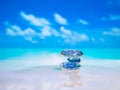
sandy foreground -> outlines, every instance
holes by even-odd
[[[93,64],[94,63],[90,61],[89,60],[89,65],[85,64],[85,62],[83,62],[83,64],[79,70],[61,70],[59,66],[47,66],[35,67],[23,70],[8,70],[0,71],[0,90],[120,90],[120,65],[120,61],[114,61],[114,65],[112,66],[109,65],[112,64],[113,61],[105,61],[107,62],[101,61],[95,61],[96,64],[97,62],[97,65]],[[104,66],[103,64],[100,64],[104,62]],[[92,64],[90,64],[91,62]]]

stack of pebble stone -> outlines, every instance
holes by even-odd
[[[65,62],[61,63],[60,67],[61,65],[61,68],[68,69],[72,70],[79,69],[79,67],[82,65],[78,64],[81,62],[80,56],[84,55],[83,54],[83,52],[78,50],[65,50],[61,52],[62,55],[68,57],[68,59],[67,57],[68,62]]]

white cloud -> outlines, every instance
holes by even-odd
[[[7,35],[16,36],[17,36],[17,33],[15,32],[13,32],[15,31],[9,28],[7,28]]]
[[[36,31],[31,28],[28,28],[24,31],[23,32],[22,36],[27,40],[32,42],[33,43],[39,43],[35,40],[33,40],[33,37],[35,37],[37,33],[35,32]]]
[[[7,29],[7,35],[12,36],[20,36],[24,38],[24,39],[33,43],[38,43],[38,41],[34,40],[34,37],[42,39],[46,39],[44,38],[53,36],[58,37],[62,39],[64,39],[65,44],[66,43],[69,43],[70,45],[74,45],[78,42],[87,41],[89,40],[88,36],[86,34],[82,33],[75,32],[68,29],[66,29],[63,27],[60,28],[60,32],[57,31],[53,28],[49,26],[45,26],[42,28],[41,28],[39,32],[37,32],[31,28],[26,28],[28,29],[22,30],[19,26],[13,25],[9,25],[9,27]]]
[[[73,34],[72,33],[71,31],[66,29],[63,27],[62,27],[59,29],[63,32],[62,33],[69,35]]]
[[[120,36],[120,28],[112,28],[111,31],[105,31],[104,30],[103,35],[107,35],[116,36]]]
[[[37,26],[43,26],[50,25],[50,22],[44,18],[40,18],[36,17],[35,16],[31,14],[27,14],[23,12],[20,12],[20,14],[22,17],[23,18],[31,24]]]
[[[33,16],[35,15],[29,14],[30,15],[23,13],[25,12],[20,12],[20,15],[27,21],[31,24],[37,26],[41,26],[40,31],[41,32],[37,33],[37,37],[42,38],[40,39],[45,39],[47,37],[53,36],[52,35],[57,37],[58,35],[59,37],[59,33],[54,29],[50,26],[50,22],[44,18],[40,18]],[[39,29],[39,28],[38,27],[38,29]]]
[[[10,25],[8,22],[6,26],[8,27],[7,28],[6,30],[7,30],[6,34],[10,36],[19,36],[24,38],[24,39],[33,43],[38,43],[39,38],[40,39],[44,39],[44,42],[47,37],[51,37],[53,38],[55,37],[61,39],[57,41],[64,40],[62,43],[65,42],[65,43],[69,43],[70,45],[74,45],[79,42],[87,41],[89,40],[88,36],[84,33],[79,33],[69,29],[67,29],[64,27],[60,27],[60,31],[57,31],[55,27],[54,29],[47,20],[43,18],[39,18],[34,16],[35,15],[30,14],[28,15],[23,12],[20,13],[23,18],[31,24],[35,26],[34,28],[38,30],[34,30],[33,28],[29,27],[23,30],[18,26],[16,25]],[[57,13],[54,15],[56,20],[59,24],[65,25],[67,24],[67,20],[58,14]],[[82,22],[81,23],[86,24],[88,23],[84,21],[80,21]]]
[[[59,36],[59,31],[58,33],[55,29],[51,29],[52,34],[57,37]]]
[[[12,36],[20,36],[24,38],[24,39],[33,43],[37,43],[37,41],[33,40],[33,37],[36,36],[36,32],[31,28],[27,28],[27,29],[23,31],[19,26],[14,25],[12,26],[11,26],[7,28],[7,33],[6,31],[7,35]]]
[[[60,28],[61,32],[61,36],[65,41],[65,42],[70,44],[73,45],[77,43],[77,42],[88,41],[89,39],[87,35],[82,33],[75,32],[64,28],[65,27],[62,27]]]
[[[39,37],[43,39],[45,39],[47,37],[53,36],[58,37],[59,35],[59,33],[53,28],[49,26],[44,26],[41,30],[40,28],[41,31],[42,32],[38,34]]]
[[[42,30],[41,34],[44,36],[51,36],[51,31],[50,33],[51,28],[47,26],[46,26],[42,28]]]
[[[110,15],[107,17],[102,17],[101,20],[103,21],[112,20],[110,21],[115,20],[120,20],[120,15]]]
[[[51,30],[52,29],[48,26],[44,26],[41,30],[40,28],[41,31],[42,32],[37,35],[42,39],[46,39],[44,38],[49,37],[52,35]]]
[[[7,34],[13,36],[22,35],[23,33],[20,27],[19,27],[15,25],[8,27],[7,30]]]
[[[21,30],[20,27],[19,27],[16,25],[10,25],[8,21],[5,21],[4,23],[6,27],[6,34],[12,36],[17,36],[19,31],[19,34]]]
[[[84,25],[88,25],[88,22],[84,20],[80,19],[79,22],[80,23]]]
[[[61,24],[62,25],[67,25],[68,23],[66,19],[60,15],[56,13],[55,12],[54,17],[57,23]]]
[[[22,30],[19,26],[15,25],[9,25],[8,23],[8,26],[6,30],[6,34],[10,36],[14,36],[12,37],[17,36],[19,36],[24,38],[24,39],[33,43],[38,43],[38,41],[34,39],[34,37],[40,39],[46,39],[44,38],[53,36],[57,37],[61,34],[53,28],[49,26],[45,26],[41,28],[37,28],[40,29],[40,30],[41,31],[37,32],[33,29],[29,27],[24,30]]]

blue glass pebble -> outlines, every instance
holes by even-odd
[[[81,51],[77,50],[65,50],[60,53],[63,55],[69,57],[78,57],[82,55],[83,53]]]
[[[84,54],[80,51],[78,50],[65,50],[61,52],[61,54],[68,57],[68,59],[67,57],[68,62],[63,62],[61,65],[62,68],[73,70],[76,69],[80,69],[78,68],[82,65],[78,64],[82,61],[80,60],[82,59],[78,58]]]
[[[76,58],[70,57],[67,59],[69,62],[74,62],[79,63],[81,61],[80,58]]]
[[[67,62],[65,62],[61,64],[61,67],[67,69],[77,69],[81,66],[76,64],[76,63]]]

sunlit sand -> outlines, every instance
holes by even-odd
[[[76,70],[64,70],[60,68],[60,63],[64,61],[64,58],[57,55],[54,55],[52,54],[50,59],[46,57],[46,58],[36,56],[32,58],[28,56],[21,58],[15,58],[12,60],[2,62],[4,61],[1,61],[0,63],[2,66],[2,68],[0,70],[0,90],[120,90],[120,78],[119,80],[120,74],[120,60],[97,60],[85,58],[82,58],[81,66],[80,69]],[[44,59],[44,60],[41,65],[41,63],[40,58]],[[49,62],[51,64],[49,65],[44,65]],[[50,61],[51,59],[51,63]]]
[[[85,66],[82,67],[78,70],[62,70],[58,67],[60,66],[51,66],[47,67],[35,67],[30,69],[17,71],[1,71],[0,78],[0,90],[81,90],[79,89],[86,90],[120,90],[120,85],[119,87],[120,81],[119,77],[120,75],[120,70],[99,67]]]

